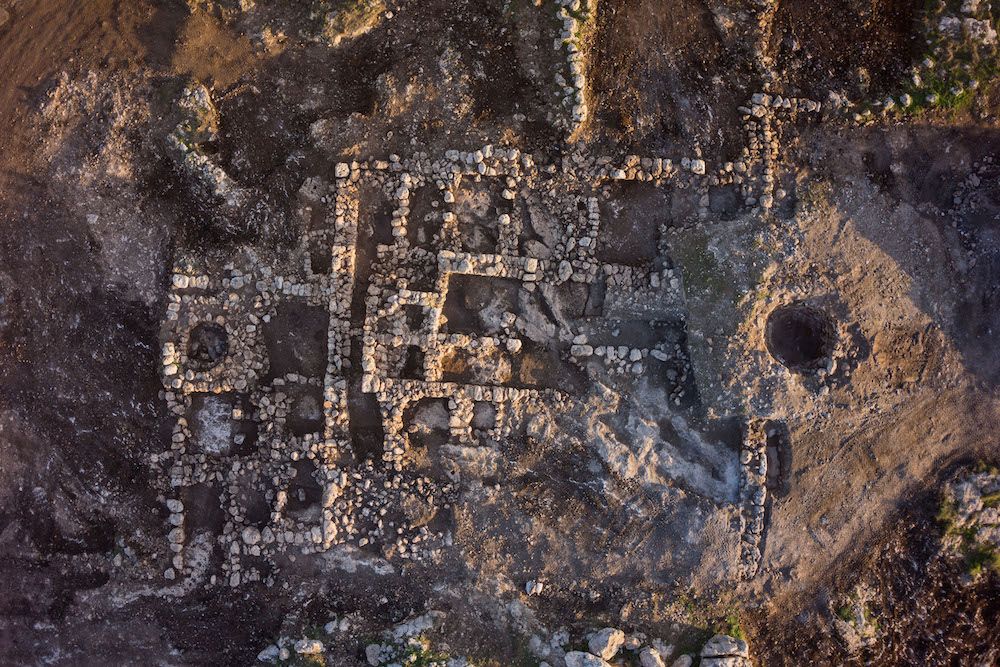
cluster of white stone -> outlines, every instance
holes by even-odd
[[[742,176],[735,181],[741,184],[746,204],[767,211],[786,196],[786,192],[776,187],[776,168],[780,146],[780,132],[783,124],[797,120],[802,114],[819,114],[822,110],[821,103],[804,98],[794,98],[755,92],[748,107],[740,107],[748,142],[744,148],[742,158],[733,165],[734,170]]]
[[[342,464],[351,447],[347,434],[346,391],[340,375],[349,353],[350,293],[341,273],[313,273],[307,257],[280,271],[249,253],[237,263],[227,263],[218,275],[198,274],[196,265],[181,260],[175,270],[164,329],[163,360],[164,396],[176,417],[171,450],[153,458],[155,464],[165,467],[173,493],[203,483],[220,490],[220,501],[228,512],[219,543],[228,557],[222,567],[231,586],[259,579],[270,569],[244,563],[267,559],[291,546],[307,554],[349,542],[362,548],[380,538],[390,538],[385,550],[406,558],[423,558],[449,538],[440,531],[432,534],[425,526],[400,526],[382,519],[390,507],[399,507],[401,496],[416,493],[428,505],[448,504],[441,499],[452,490],[420,476],[389,476],[374,470],[363,476]],[[261,386],[260,380],[269,366],[260,331],[270,321],[282,301],[329,308],[332,322],[326,377],[307,377],[292,373]],[[191,430],[193,396],[247,393],[254,410],[251,416],[235,405],[232,410],[233,423],[253,419],[258,429],[257,451],[244,457],[206,449]],[[316,465],[312,474],[323,490],[318,517],[302,519],[286,513],[289,489],[298,472],[293,463],[304,460]],[[291,394],[297,387],[323,389],[324,430],[299,436],[289,433],[286,422],[293,407]],[[202,371],[186,357],[193,328],[205,323],[225,327],[229,351],[216,365]],[[166,499],[170,514],[169,544],[175,554],[167,578],[184,573],[185,505],[178,497]],[[268,505],[266,525],[258,527],[247,517],[247,495],[259,495]],[[244,433],[232,434],[234,448],[243,444]],[[333,225],[334,242],[346,227]],[[323,235],[306,234],[306,246]],[[377,490],[369,490],[373,480],[379,481]]]
[[[677,654],[675,646],[643,632],[628,632],[612,627],[604,627],[575,637],[566,629],[531,636],[527,648],[539,661],[539,666],[562,665],[569,667],[610,667],[614,664],[636,664],[642,667],[691,667],[697,656],[701,664],[717,667],[750,667],[749,646],[745,640],[727,635],[717,634],[708,639],[697,653]],[[490,659],[470,661],[467,657],[448,655],[446,646],[438,647],[428,638],[446,622],[447,615],[439,611],[430,611],[419,616],[413,617],[379,633],[376,639],[366,644],[364,652],[366,662],[373,667],[405,667],[409,665],[423,665],[444,667],[469,667],[473,665],[490,663]],[[258,652],[258,662],[271,663],[290,660],[296,655],[318,657],[329,653],[329,647],[353,626],[347,619],[334,619],[322,626],[327,639],[282,637]]]
[[[392,243],[377,245],[378,266],[386,268],[371,275],[366,294],[366,311],[362,333],[362,390],[375,394],[382,408],[385,442],[382,463],[397,470],[404,468],[411,425],[403,423],[407,408],[425,399],[447,399],[449,435],[464,444],[483,437],[496,438],[509,433],[508,406],[524,406],[552,392],[482,384],[442,381],[442,358],[459,353],[486,360],[500,353],[517,353],[522,341],[508,331],[500,336],[481,336],[444,332],[446,321],[442,313],[452,275],[475,275],[516,280],[528,284],[539,279],[540,262],[535,258],[499,253],[471,253],[458,250],[459,223],[453,207],[462,178],[499,179],[502,199],[513,200],[522,169],[534,168],[531,158],[514,150],[486,147],[472,152],[449,151],[443,160],[431,162],[419,155],[404,163],[395,155],[389,160],[337,165],[338,181],[351,187],[373,186],[391,200]],[[441,202],[432,215],[437,218],[438,230],[431,238],[411,241],[409,230],[411,193],[420,188],[431,188]],[[474,403],[488,403],[497,416],[495,427],[475,433],[471,426]],[[418,378],[400,377],[401,351],[415,347],[424,355]],[[412,267],[423,264],[424,274],[433,278],[421,290],[409,288],[418,278]],[[406,309],[418,314],[420,324],[414,328],[407,322]],[[512,224],[508,216],[499,225]]]
[[[993,469],[965,473],[945,486],[942,501],[949,511],[943,514],[950,519],[951,523],[943,540],[945,547],[961,553],[975,547],[991,553],[989,562],[995,569],[1000,561],[1000,489],[1000,471]]]
[[[991,188],[1000,176],[1000,164],[994,156],[988,155],[972,164],[968,174],[957,186],[952,196],[952,207],[947,214],[950,219],[952,227],[958,227],[970,215],[990,207],[990,198],[982,196],[982,191]]]
[[[997,44],[997,30],[994,26],[995,20],[991,12],[990,3],[981,3],[976,0],[967,0],[960,9],[962,16],[956,16],[952,14],[945,14],[939,18],[937,25],[937,31],[949,38],[955,40],[963,38],[985,46],[992,46]]]
[[[911,67],[908,80],[901,86],[906,92],[898,92],[883,99],[853,102],[831,91],[830,96],[840,113],[848,115],[855,123],[870,124],[877,122],[880,117],[908,113],[915,109],[939,106],[949,95],[954,99],[963,96],[976,94],[989,75],[990,67],[981,67],[980,63],[994,63],[1000,56],[1000,41],[998,35],[1000,20],[994,3],[977,0],[964,0],[958,8],[954,3],[941,2],[931,3],[923,19],[925,40],[930,49],[922,59]]]
[[[567,645],[571,643],[571,635],[564,630],[558,632],[546,641],[537,635],[528,643],[532,653],[543,660],[540,665],[544,666],[564,664],[568,667],[610,667],[614,664],[637,664],[643,667],[690,667],[696,658],[690,654],[674,655],[675,647],[641,632],[627,633],[618,628],[606,627],[589,633],[585,638],[586,650],[566,650]],[[750,667],[749,646],[745,640],[719,634],[710,638],[704,645],[698,655],[701,664],[716,667]]]
[[[740,461],[741,471],[739,493],[741,531],[740,572],[746,579],[756,574],[761,558],[761,549],[765,526],[765,505],[767,498],[766,478],[767,472],[767,435],[763,421],[751,419],[747,425],[747,432],[740,451]]]
[[[554,118],[557,125],[571,133],[588,118],[588,108],[586,98],[587,81],[586,76],[586,61],[580,40],[580,34],[583,23],[592,20],[589,2],[585,0],[558,0],[556,4],[558,8],[557,17],[561,24],[561,33],[554,41],[554,48],[566,61],[566,72],[556,72],[555,81],[558,97],[565,113]]]
[[[601,359],[605,365],[619,375],[630,373],[637,376],[643,374],[646,370],[649,359],[666,362],[680,352],[680,345],[671,345],[664,341],[652,348],[630,347],[626,345],[590,345],[588,337],[584,334],[579,334],[573,340],[571,354],[580,361],[593,357]]]
[[[752,663],[749,654],[749,646],[745,640],[725,635],[715,635],[702,647],[699,664],[703,667],[750,667]]]
[[[182,120],[168,138],[169,145],[177,151],[182,167],[211,194],[225,202],[228,206],[236,208],[246,205],[251,199],[249,191],[242,187],[233,179],[201,148],[201,144],[217,139],[218,112],[211,99],[210,93],[205,86],[199,84],[185,88],[177,104],[184,114]]]
[[[450,452],[461,458],[510,434],[531,406],[566,400],[557,389],[510,385],[510,361],[522,352],[526,326],[517,312],[500,312],[496,331],[480,334],[452,330],[444,311],[450,287],[459,276],[505,281],[526,292],[604,281],[610,311],[629,312],[639,298],[683,308],[681,277],[672,267],[628,266],[600,261],[603,199],[613,197],[616,184],[632,181],[697,193],[702,217],[706,217],[710,189],[739,183],[749,205],[769,209],[777,150],[777,125],[801,112],[818,112],[818,102],[760,94],[744,109],[749,141],[739,161],[711,167],[700,157],[594,156],[576,148],[556,164],[509,147],[487,145],[472,151],[449,150],[434,158],[421,150],[410,156],[337,163],[332,179],[308,178],[298,196],[305,229],[297,253],[279,258],[248,249],[221,266],[186,256],[177,260],[166,310],[162,352],[164,396],[176,419],[170,450],[152,458],[166,474],[171,548],[175,554],[170,576],[186,573],[182,550],[188,535],[186,488],[205,484],[218,494],[227,516],[219,542],[227,557],[224,568],[231,584],[269,578],[275,555],[293,547],[307,555],[343,544],[405,558],[435,558],[451,539],[446,530],[431,530],[424,521],[387,518],[405,500],[430,514],[447,509],[456,495],[462,467],[437,461],[444,478],[418,466],[412,439],[429,425],[410,422],[415,408],[438,400],[443,407]],[[322,308],[328,316],[325,372],[314,376],[292,373],[263,382],[272,364],[264,333],[281,306]],[[678,340],[638,345],[596,340],[593,332],[573,331],[553,337],[563,356],[586,370],[634,377],[654,362],[684,361]],[[381,457],[356,461],[350,415],[351,376],[376,402],[383,435]],[[229,448],[198,442],[196,402],[218,395],[247,397],[232,405]],[[757,563],[763,500],[757,444],[745,464],[746,549],[749,561]],[[228,348],[224,357],[208,368],[189,359],[192,331],[205,323],[224,329]],[[303,395],[321,396],[321,425],[312,433],[293,433],[290,419]],[[555,237],[536,255],[524,241],[527,210],[543,209]],[[490,198],[483,223],[496,232],[494,248],[471,247],[472,212],[482,195]],[[289,505],[307,505],[303,484],[320,487],[322,497],[314,506],[294,511]],[[263,521],[250,510],[256,496],[267,507]],[[376,219],[376,201],[388,203],[388,220]],[[258,435],[248,454],[245,430],[252,427]],[[458,360],[467,371],[449,377]],[[365,244],[363,265],[359,265],[359,244]],[[190,125],[189,135],[197,138],[200,126]],[[678,405],[683,391],[671,396]]]
[[[395,352],[405,346],[419,346],[424,354],[424,372],[427,380],[438,380],[442,358],[459,350],[478,356],[496,349],[517,353],[522,340],[508,334],[515,315],[505,322],[505,334],[497,338],[444,335],[439,329],[447,322],[441,315],[451,275],[462,274],[514,279],[530,292],[536,283],[557,285],[569,281],[591,283],[601,275],[613,286],[631,289],[635,286],[658,289],[662,286],[680,296],[680,281],[671,268],[659,270],[599,263],[594,256],[600,224],[600,209],[597,197],[561,201],[565,216],[565,235],[554,247],[554,256],[547,259],[512,255],[523,223],[518,209],[499,215],[497,253],[475,253],[449,249],[458,247],[459,215],[453,208],[463,179],[497,179],[499,196],[508,201],[516,199],[522,187],[532,191],[540,170],[525,155],[514,170],[509,164],[519,156],[508,154],[496,161],[492,145],[469,153],[446,152],[446,164],[430,163],[430,172],[413,173],[395,156],[388,162],[341,164],[337,171],[346,180],[375,179],[396,201],[393,207],[393,245],[379,247],[380,257],[403,266],[417,249],[411,247],[407,230],[411,189],[434,181],[444,202],[439,233],[431,240],[436,247],[437,270],[433,293],[394,286],[380,290],[375,283],[369,289],[363,360],[365,389],[380,391],[387,386],[405,384],[404,395],[413,395],[414,387],[391,378],[391,373],[374,373],[390,364]],[[671,159],[629,156],[620,162],[605,159],[571,161],[570,180],[585,178],[596,184],[622,180],[643,180],[661,185],[672,182],[675,172]],[[633,355],[665,361],[677,353],[675,344],[626,352],[617,359],[618,346],[601,347],[599,354],[609,362],[626,361],[633,372],[643,366]],[[406,306],[419,307],[425,326],[419,331],[407,331],[398,314]],[[704,175],[705,161],[682,159],[680,167],[694,179]],[[409,278],[395,273],[389,278],[398,282]],[[391,397],[379,397],[391,403]]]

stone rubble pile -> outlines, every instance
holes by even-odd
[[[586,76],[586,60],[584,55],[581,34],[584,24],[593,19],[589,0],[558,0],[556,4],[559,8],[556,16],[561,24],[561,32],[554,42],[554,49],[565,58],[567,72],[557,72],[555,76],[557,96],[566,115],[557,115],[554,119],[557,125],[571,134],[587,120],[588,108],[586,98],[587,83]]]
[[[761,558],[761,547],[765,526],[765,506],[767,498],[767,489],[765,485],[767,473],[767,434],[762,420],[753,419],[749,421],[740,454],[741,475],[740,479],[741,539],[740,568],[747,579],[756,574]]]
[[[747,641],[719,633],[708,640],[697,655],[684,654],[676,655],[674,647],[641,632],[627,633],[614,627],[605,627],[589,633],[579,642],[571,642],[570,633],[564,629],[557,632],[545,642],[538,635],[531,638],[528,648],[539,661],[539,667],[623,667],[628,664],[644,667],[690,667],[696,658],[709,667],[751,667]],[[406,667],[413,665],[444,667],[473,667],[476,663],[465,657],[449,655],[446,650],[439,650],[430,639],[431,634],[440,627],[446,617],[441,611],[432,611],[413,617],[377,634],[363,646],[364,660],[373,667]],[[264,664],[288,661],[299,655],[331,660],[331,647],[344,642],[353,643],[355,639],[347,635],[348,630],[358,632],[344,619],[334,619],[323,627],[322,639],[311,637],[282,637],[259,652],[257,659]],[[571,643],[585,645],[585,650],[567,650]]]
[[[896,93],[885,98],[862,102],[848,101],[846,94],[830,93],[831,108],[835,113],[847,116],[858,124],[871,124],[886,116],[892,117],[928,108],[961,106],[968,98],[978,93],[997,72],[996,62],[1000,62],[1000,40],[998,34],[1000,15],[994,3],[977,0],[966,0],[961,3],[941,0],[929,3],[923,18],[922,37],[928,48],[918,63],[910,67],[908,81],[902,83]]]
[[[674,647],[656,639],[650,639],[643,633],[628,634],[619,629],[607,627],[591,633],[586,639],[587,650],[563,650],[570,641],[569,633],[562,631],[558,633],[547,643],[534,638],[530,645],[533,653],[541,659],[541,667],[613,667],[636,664],[646,667],[690,667],[694,662],[694,657],[686,654],[674,656]],[[701,665],[713,667],[750,667],[749,649],[746,641],[725,635],[715,635],[704,645],[698,657]]]
[[[946,533],[943,539],[943,549],[964,554],[970,564],[970,571],[975,577],[990,567],[1000,573],[1000,470],[993,468],[964,474],[946,486],[943,492],[943,505],[942,518],[947,521]]]
[[[703,647],[700,654],[701,660],[699,664],[703,667],[750,667],[749,648],[746,641],[725,635],[714,635]]]
[[[206,87],[200,84],[194,84],[184,89],[178,101],[178,106],[182,113],[182,120],[168,138],[168,143],[178,154],[182,168],[186,171],[211,194],[225,202],[230,208],[241,208],[251,200],[249,191],[237,184],[202,148],[202,144],[217,140],[218,112]]]

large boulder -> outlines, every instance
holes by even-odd
[[[703,647],[701,653],[701,667],[750,667],[749,654],[749,648],[746,641],[726,635],[719,634],[712,637]]]
[[[612,667],[608,662],[593,654],[579,651],[571,651],[564,656],[566,667]]]
[[[616,655],[625,641],[625,636],[624,632],[618,629],[607,627],[598,631],[591,636],[588,642],[588,647],[591,653],[600,657],[604,660],[609,660]]]

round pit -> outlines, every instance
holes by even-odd
[[[826,365],[834,350],[836,342],[836,335],[832,320],[826,313],[814,307],[799,303],[795,303],[778,307],[769,314],[766,326],[766,344],[769,352],[775,359],[791,370],[798,372],[809,372],[814,371]]]
[[[188,346],[188,358],[192,366],[199,370],[208,370],[219,364],[228,353],[228,334],[223,326],[213,323],[201,323],[194,327],[190,334]]]

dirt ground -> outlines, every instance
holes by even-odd
[[[747,635],[755,664],[993,664],[998,658],[1000,573],[971,579],[960,561],[940,553],[937,488],[963,467],[998,463],[1000,280],[1000,83],[984,79],[972,105],[862,123],[826,105],[818,120],[782,128],[774,183],[783,195],[769,212],[736,189],[666,190],[636,182],[572,196],[600,198],[610,235],[595,240],[598,262],[644,270],[676,270],[687,301],[677,312],[654,292],[607,283],[524,290],[518,281],[460,279],[444,307],[448,333],[500,335],[503,312],[513,312],[526,342],[521,356],[484,370],[448,357],[448,378],[568,391],[575,401],[532,412],[508,439],[490,444],[499,460],[435,517],[453,541],[434,564],[403,561],[365,544],[282,561],[273,581],[232,588],[210,573],[223,558],[209,546],[201,579],[164,580],[170,557],[163,480],[150,458],[169,449],[174,422],[163,396],[161,335],[176,257],[193,252],[223,263],[251,246],[270,259],[288,257],[311,224],[300,215],[303,182],[315,176],[332,181],[337,163],[495,146],[517,148],[553,170],[580,154],[698,156],[715,166],[741,159],[751,96],[764,89],[790,98],[880,100],[894,93],[923,53],[919,9],[904,1],[603,0],[593,4],[585,40],[588,115],[567,143],[553,81],[565,70],[554,6],[546,2],[387,2],[369,29],[334,47],[322,38],[322,15],[354,3],[305,0],[270,3],[196,0],[0,1],[0,295],[0,573],[9,584],[0,595],[0,662],[7,664],[249,664],[280,637],[316,637],[332,618],[350,624],[326,633],[326,665],[368,664],[364,648],[392,626],[434,610],[444,617],[431,634],[447,653],[491,665],[540,664],[529,643],[565,627],[575,643],[589,630],[609,625],[658,637],[687,654],[720,628]],[[168,139],[181,120],[177,99],[194,80],[205,85],[219,114],[218,134],[200,148],[254,197],[261,215],[236,214],[205,195],[178,164]],[[772,309],[801,301],[816,307],[836,333],[835,361],[816,375],[791,372],[769,353],[763,334]],[[774,426],[759,563],[748,577],[740,576],[740,441],[757,421]],[[581,364],[568,352],[584,330],[592,346],[676,349],[645,377],[616,376],[595,359]],[[455,209],[476,222],[462,231],[463,250],[485,253],[498,244],[501,184],[492,192],[461,192]],[[563,185],[547,174],[525,202],[521,253],[545,258],[559,245],[546,198]],[[855,651],[834,628],[837,608],[862,583],[876,591],[877,640]],[[375,399],[360,392],[362,358],[354,349],[350,409],[360,458],[377,462],[382,438]],[[422,468],[443,481],[448,409],[432,405],[424,414]],[[269,347],[322,344],[299,330],[324,328],[281,312],[264,334]],[[363,285],[379,244],[391,241],[390,207],[364,219]],[[322,373],[324,358],[307,356],[274,367]],[[440,203],[419,191],[411,206],[432,218]],[[185,497],[209,508],[218,491],[206,486]],[[416,356],[400,362],[406,375],[423,363]],[[353,309],[363,319],[365,293],[357,292]],[[431,224],[414,245],[430,247]],[[497,419],[480,411],[476,428]]]

